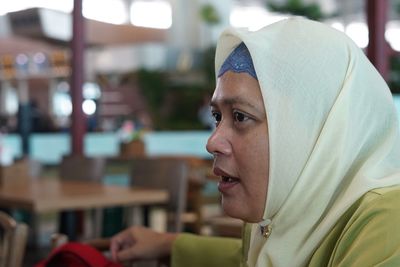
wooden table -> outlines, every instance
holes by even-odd
[[[87,209],[99,207],[124,206],[129,206],[159,204],[165,203],[168,199],[168,194],[167,190],[139,188],[132,188],[119,186],[105,185],[99,183],[84,181],[66,181],[53,178],[44,178],[42,179],[33,180],[28,183],[17,185],[13,185],[0,187],[0,206],[8,208],[19,208],[28,210],[37,213],[78,209]]]
[[[159,189],[135,188],[110,185],[105,185],[98,183],[86,181],[67,181],[54,178],[40,178],[22,184],[6,185],[0,187],[0,206],[6,208],[15,208],[24,209],[31,212],[34,216],[42,213],[58,211],[79,210],[120,206],[125,206],[131,208],[150,205],[163,204],[168,201],[168,191]],[[33,227],[37,228],[37,222],[33,222]]]

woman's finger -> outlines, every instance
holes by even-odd
[[[117,261],[122,262],[130,260],[136,260],[136,257],[135,252],[133,247],[129,247],[131,248],[124,249],[119,251],[117,251],[116,255]]]
[[[117,241],[117,240],[112,239],[114,240],[111,240],[111,244],[110,246],[111,256],[113,261],[117,261],[117,253],[118,251],[120,246],[119,245]]]

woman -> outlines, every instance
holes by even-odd
[[[172,266],[377,266],[400,266],[400,186],[400,144],[398,120],[390,92],[383,80],[358,47],[343,34],[323,24],[299,18],[291,18],[266,27],[256,32],[229,29],[223,33],[218,43],[216,54],[217,85],[211,103],[217,127],[208,141],[207,150],[214,155],[214,173],[222,177],[218,187],[222,194],[222,207],[228,215],[242,219],[246,222],[242,245],[237,240],[200,237],[188,234],[156,233],[143,228],[131,228],[112,238],[111,252],[115,260],[154,258],[171,255]]]

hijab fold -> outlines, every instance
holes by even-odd
[[[230,53],[243,41],[250,52],[261,89],[268,122],[270,155],[268,192],[263,219],[270,219],[272,231],[268,239],[262,238],[258,224],[252,225],[247,265],[267,267],[306,266],[315,249],[340,217],[354,202],[371,189],[400,184],[400,145],[398,120],[390,91],[384,81],[359,48],[344,34],[324,24],[300,18],[291,18],[270,25],[256,32],[237,29],[228,29],[221,36],[217,45],[216,58],[216,74]]]

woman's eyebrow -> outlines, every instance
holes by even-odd
[[[210,106],[217,106],[222,104],[223,105],[230,105],[237,104],[249,106],[251,108],[258,110],[258,109],[256,106],[249,102],[239,97],[234,97],[230,98],[223,98],[221,101],[213,99],[210,102]]]

